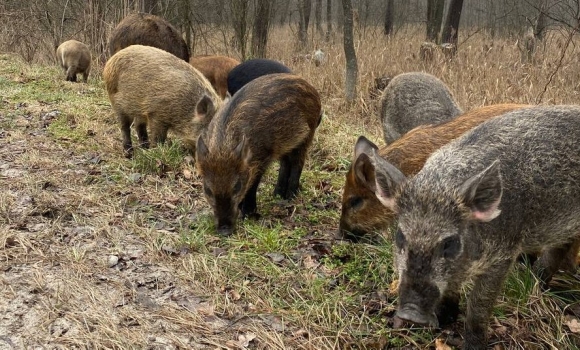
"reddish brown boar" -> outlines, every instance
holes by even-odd
[[[156,47],[166,51],[188,62],[190,58],[190,51],[185,41],[178,30],[167,21],[159,16],[145,13],[133,13],[126,16],[115,28],[111,34],[109,40],[109,48],[111,57],[120,50],[129,46],[138,44]]]
[[[209,123],[215,111],[213,107],[219,104],[221,100],[205,77],[188,63],[165,51],[151,46],[131,45],[115,54],[106,64],[103,73],[103,79],[113,108],[120,122],[123,138],[123,148],[127,157],[131,157],[133,152],[130,131],[132,123],[136,129],[141,146],[147,148],[149,144],[147,125],[151,132],[151,140],[153,144],[164,142],[170,129],[178,135],[190,151],[194,154],[197,138],[201,132]],[[202,97],[210,101],[207,105],[213,109],[196,110],[197,103]]]
[[[301,77],[289,74],[271,74],[252,80],[236,93],[223,108],[216,113],[205,134],[199,137],[196,150],[197,167],[203,178],[204,195],[213,209],[217,232],[222,235],[229,235],[233,232],[240,210],[243,216],[256,214],[256,192],[262,176],[272,161],[279,160],[280,166],[277,183],[274,194],[286,199],[293,197],[299,190],[299,181],[310,144],[321,118],[321,104],[318,91]]]
[[[68,40],[59,45],[56,50],[56,55],[57,63],[66,71],[66,81],[77,82],[76,74],[82,74],[84,83],[87,82],[91,64],[91,54],[88,46],[85,44],[76,40]]]
[[[228,75],[231,70],[241,62],[233,58],[224,56],[197,56],[190,59],[190,64],[197,69],[207,78],[221,98],[225,98],[228,91],[227,80]]]
[[[361,135],[356,144],[355,149],[354,160],[346,175],[346,180],[343,192],[339,236],[356,241],[369,232],[386,229],[394,223],[394,214],[379,201],[375,194],[374,166],[370,160],[371,149],[379,148]],[[407,177],[418,173],[431,153],[481,123],[491,118],[513,110],[529,107],[529,105],[509,104],[499,104],[474,109],[458,117],[439,124],[418,127],[410,131],[391,144],[383,147],[378,151],[379,155],[400,169]]]

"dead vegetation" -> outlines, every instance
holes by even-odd
[[[379,36],[355,43],[359,60],[359,91],[355,105],[343,102],[344,62],[341,44],[325,46],[326,62],[318,67],[308,62],[292,63],[292,36],[276,28],[268,51],[271,58],[281,60],[319,89],[326,114],[317,132],[303,176],[303,192],[292,201],[271,198],[277,169],[270,169],[258,191],[262,219],[242,221],[236,234],[224,240],[212,234],[212,217],[192,165],[177,143],[135,153],[134,160],[126,160],[118,147],[121,135],[100,77],[102,68],[94,68],[88,84],[64,82],[56,65],[27,64],[15,54],[0,55],[0,270],[0,348],[189,349],[330,349],[434,348],[437,341],[456,347],[461,343],[462,323],[445,330],[391,329],[396,297],[388,289],[394,277],[389,240],[374,245],[331,242],[338,225],[341,189],[355,140],[362,133],[374,141],[382,139],[375,101],[366,95],[374,77],[423,70],[445,81],[464,110],[493,103],[535,103],[560,59],[561,45],[567,36],[556,32],[546,34],[546,48],[537,48],[535,63],[522,65],[515,39],[490,39],[482,34],[462,41],[453,60],[437,59],[425,64],[418,56],[423,31],[411,27],[388,39]],[[494,312],[490,334],[496,349],[578,348],[579,284],[576,276],[559,276],[552,291],[543,293],[528,269],[516,267]],[[569,49],[542,96],[542,103],[577,103],[580,92],[577,45]]]

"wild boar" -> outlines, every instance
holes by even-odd
[[[418,126],[436,123],[451,119],[461,114],[462,110],[456,104],[449,89],[441,80],[430,74],[419,72],[412,72],[396,75],[389,83],[383,92],[380,102],[380,117],[382,122],[384,137],[386,144],[390,144],[407,132]]]
[[[233,234],[239,211],[245,216],[256,214],[256,191],[263,175],[272,161],[279,160],[280,167],[274,195],[279,195],[284,199],[292,198],[299,190],[299,182],[309,146],[311,145],[315,131],[321,120],[321,104],[319,95],[315,88],[303,79],[292,74],[271,74],[251,81],[241,89],[219,110],[203,135],[198,138],[196,157],[197,169],[202,176],[205,196],[213,210],[218,234],[227,235]]]
[[[89,47],[85,44],[76,40],[68,40],[59,45],[56,50],[56,59],[58,64],[65,70],[66,76],[66,81],[77,82],[77,74],[82,74],[84,83],[87,82],[91,66],[91,55]]]
[[[228,91],[232,96],[246,84],[255,79],[263,75],[279,73],[292,73],[291,69],[277,61],[268,59],[252,59],[241,63],[235,67],[229,72],[227,80]]]
[[[121,50],[108,60],[103,71],[103,78],[110,101],[121,125],[124,152],[127,157],[131,157],[133,153],[130,131],[132,123],[136,129],[141,147],[149,147],[148,126],[150,130],[153,145],[166,140],[168,130],[170,129],[179,136],[190,151],[194,154],[197,138],[201,132],[209,123],[215,112],[214,106],[219,106],[221,100],[207,79],[188,63],[165,51],[151,46],[133,45]],[[213,103],[204,104],[211,109],[196,109],[197,103],[203,97]]]
[[[435,151],[474,127],[489,119],[513,110],[531,107],[530,105],[512,104],[500,104],[476,108],[467,112],[456,118],[438,124],[416,127],[391,144],[378,148],[375,144],[362,136],[357,140],[354,150],[354,159],[346,174],[346,179],[343,191],[341,216],[338,237],[357,241],[370,232],[386,230],[395,223],[394,213],[388,208],[383,206],[375,194],[374,183],[374,174],[375,170],[370,158],[373,150],[377,150],[379,155],[402,171],[405,176],[415,175],[423,166],[428,157]]]
[[[158,16],[146,13],[131,13],[124,18],[114,29],[109,38],[109,47],[110,55],[113,56],[116,52],[129,46],[138,44],[155,47],[166,51],[189,63],[190,55],[189,47],[178,30],[166,20]]]
[[[541,106],[511,112],[485,122],[432,154],[419,174],[409,179],[391,163],[374,153],[376,194],[383,204],[398,214],[398,227],[394,239],[396,267],[399,274],[399,303],[396,317],[414,323],[435,326],[455,320],[459,311],[459,290],[464,281],[473,280],[473,288],[468,296],[463,349],[487,349],[487,324],[496,299],[500,293],[506,276],[517,256],[522,253],[545,252],[533,267],[535,272],[546,285],[571,251],[575,249],[580,233],[580,145],[580,106]]]
[[[224,56],[195,56],[190,59],[190,64],[199,71],[207,78],[221,98],[225,98],[228,91],[227,79],[230,71],[241,62],[233,58]]]

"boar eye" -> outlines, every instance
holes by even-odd
[[[241,191],[242,185],[241,180],[237,180],[237,181],[233,189],[233,193],[236,194],[237,194]]]
[[[452,236],[447,238],[442,242],[443,250],[443,257],[446,259],[451,259],[457,257],[460,251],[461,247],[461,242],[459,237],[457,236]]]
[[[396,246],[400,249],[403,249],[406,243],[406,239],[403,234],[401,229],[397,229],[395,236],[395,242]]]
[[[355,209],[356,209],[362,205],[363,201],[361,197],[355,196],[356,197],[351,197],[349,200],[349,204],[350,208]]]
[[[213,193],[209,187],[210,186],[208,186],[204,184],[204,190],[205,194],[209,197],[213,197]]]

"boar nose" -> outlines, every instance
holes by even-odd
[[[416,305],[417,304],[408,303],[399,307],[397,311],[396,316],[402,320],[410,322],[415,324],[424,325],[437,328],[439,323],[435,314],[427,314]]]
[[[335,238],[337,239],[348,240],[352,242],[359,242],[361,238],[365,235],[365,232],[351,228],[350,226],[342,222],[341,222],[338,230],[335,234]]]

